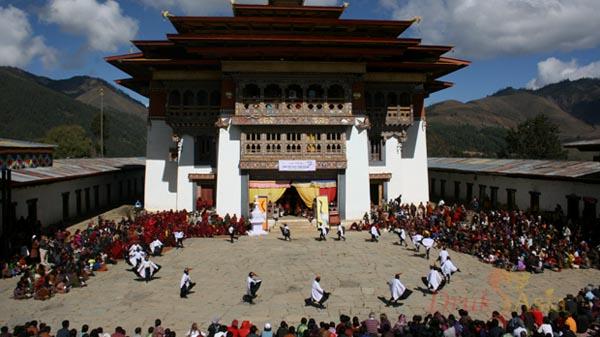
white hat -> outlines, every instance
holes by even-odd
[[[270,323],[266,323],[264,327],[265,330],[269,330],[271,329],[271,325]]]

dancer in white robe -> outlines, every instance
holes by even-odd
[[[196,283],[192,282],[192,281],[189,275],[189,271],[192,269],[186,267],[184,270],[180,283],[180,297],[183,298],[187,298],[187,296],[190,292],[190,290],[194,287]]]
[[[246,296],[242,297],[244,301],[250,304],[254,304],[253,300],[257,297],[257,292],[261,286],[262,280],[258,279],[256,274],[254,272],[250,272],[248,275],[246,285],[247,283],[246,292]]]
[[[435,242],[434,239],[430,238],[425,238],[421,240],[421,242],[426,249],[426,257],[429,261],[430,253],[430,249],[434,246]]]
[[[149,282],[160,269],[160,266],[151,261],[150,261],[148,256],[147,255],[143,261],[142,261],[137,269],[137,272],[138,276],[146,281],[146,283]]]
[[[322,309],[325,308],[324,304],[330,296],[329,292],[324,291],[320,285],[320,280],[321,280],[320,276],[316,276],[312,284],[311,293],[311,297],[305,300],[305,305],[314,305]]]
[[[346,241],[345,232],[345,227],[341,224],[340,223],[337,227],[337,229],[338,241],[342,241],[340,240]]]
[[[375,224],[372,224],[370,229],[371,239],[372,242],[378,242],[380,235],[380,234],[379,230]]]
[[[449,252],[447,250],[446,246],[443,246],[441,251],[439,252],[438,259],[440,261],[440,265],[443,265],[446,260],[447,260],[449,256]]]
[[[406,241],[406,232],[404,228],[396,227],[394,230],[394,232],[398,235],[399,239],[399,245],[400,245],[404,244],[406,248],[408,245]]]
[[[319,240],[322,241],[326,241],[326,239],[328,232],[328,228],[326,225],[322,224],[318,227],[318,228],[320,235]]]
[[[291,232],[289,227],[287,223],[286,224],[285,222],[283,227],[280,226],[281,232],[284,239],[284,241],[291,241]]]
[[[451,259],[452,258],[448,257],[445,261],[441,266],[442,273],[447,283],[450,283],[450,279],[451,275],[455,272],[460,271],[454,264],[451,260]]]
[[[412,241],[415,247],[417,253],[418,251],[419,253],[421,242],[421,241],[423,238],[423,236],[422,235],[417,233],[418,234],[413,235],[412,237]]]
[[[130,253],[128,261],[129,261],[129,264],[135,268],[143,261],[146,255],[139,247],[139,249]]]
[[[160,256],[162,252],[163,247],[163,243],[157,238],[149,244],[150,251],[153,256]]]
[[[444,279],[437,269],[432,265],[430,269],[429,273],[426,279],[426,283],[428,288],[432,293],[436,294],[438,290],[442,287],[444,283]]]
[[[184,235],[183,231],[179,230],[173,232],[174,237],[176,241],[176,248],[184,248],[183,243]]]
[[[400,299],[406,290],[406,287],[401,283],[400,278],[400,273],[399,273],[395,275],[395,277],[388,282],[391,294],[391,297],[387,304],[387,306],[393,305],[397,304],[399,299]]]

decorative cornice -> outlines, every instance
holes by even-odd
[[[354,124],[355,118],[346,116],[233,116],[231,119],[231,124],[236,125],[346,125],[350,126]]]
[[[231,118],[220,118],[215,122],[215,126],[219,128],[226,129],[228,128],[231,122]]]
[[[189,173],[188,176],[189,181],[212,181],[216,180],[216,174],[212,173],[204,173],[206,174],[200,173]]]
[[[384,180],[388,181],[391,179],[392,175],[391,173],[370,173],[369,175],[369,179],[372,180]]]
[[[360,130],[370,129],[371,128],[371,124],[369,118],[365,116],[364,120],[357,119],[356,127]]]
[[[262,161],[250,161],[244,160],[240,161],[239,168],[247,170],[261,169],[268,170],[278,170],[279,164],[278,160],[268,160],[263,159]],[[346,161],[317,161],[316,167],[318,170],[323,169],[344,169],[348,166]]]

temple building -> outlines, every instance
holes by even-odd
[[[249,206],[257,195],[268,196],[270,202],[289,207],[290,202],[310,209],[317,195],[326,195],[331,206],[338,210],[342,219],[359,219],[374,205],[401,196],[402,202],[424,202],[429,200],[424,99],[432,93],[453,85],[437,79],[466,66],[469,62],[441,56],[453,49],[448,46],[422,45],[420,39],[398,37],[417,20],[399,21],[340,19],[346,6],[305,6],[303,0],[270,0],[264,5],[232,4],[234,17],[198,17],[166,16],[178,33],[166,35],[166,40],[132,42],[141,52],[105,58],[108,62],[131,76],[116,82],[149,98],[149,110],[145,186],[145,207],[150,210],[181,209],[191,210],[202,204],[214,205],[220,214],[248,215]]]

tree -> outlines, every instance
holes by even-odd
[[[515,128],[509,130],[506,139],[507,147],[506,151],[508,156],[513,158],[534,159],[567,159],[567,153],[562,147],[559,138],[559,126],[553,123],[544,114],[540,114],[535,117],[526,120]]]
[[[46,135],[41,142],[59,145],[54,152],[54,158],[75,158],[90,157],[93,148],[91,139],[86,134],[85,130],[80,125],[59,125],[47,131]]]
[[[103,153],[101,153],[101,149],[100,142],[101,137],[100,112],[97,112],[94,116],[91,123],[91,128],[94,138],[95,151],[102,156],[107,153],[107,140],[109,137],[109,129],[108,127],[109,119],[105,108],[103,115],[102,135],[103,134]]]

